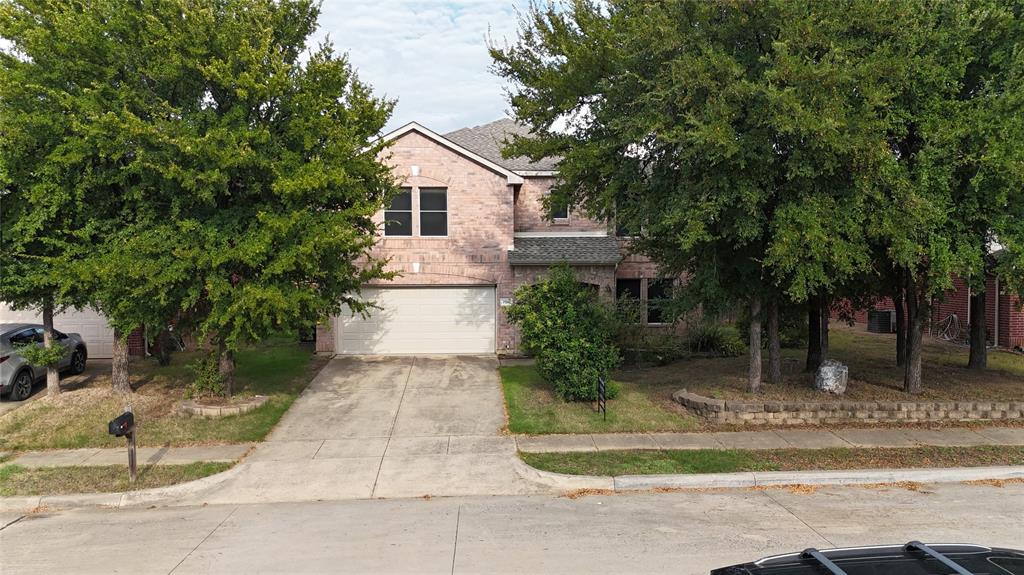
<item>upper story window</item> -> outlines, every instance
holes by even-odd
[[[551,215],[552,215],[552,219],[556,222],[568,220],[569,216],[569,209],[567,204],[563,204],[561,205],[557,205],[553,207]]]
[[[399,194],[393,198],[389,209],[385,211],[385,236],[411,236],[413,233],[412,225],[413,221],[412,214],[412,192],[411,188],[402,188]]]
[[[420,230],[420,236],[448,236],[447,208],[447,188],[420,188],[419,192]]]

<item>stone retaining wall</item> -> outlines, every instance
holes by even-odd
[[[250,398],[240,400],[236,399],[231,404],[225,405],[216,405],[204,404],[200,401],[192,400],[184,400],[178,404],[178,412],[183,415],[213,418],[234,415],[238,415],[250,412],[261,406],[269,400],[268,396],[257,395]]]
[[[863,402],[840,400],[815,402],[807,401],[750,401],[718,400],[681,390],[673,394],[673,400],[715,423],[761,425],[787,425],[853,423],[966,421],[996,420],[1024,420],[1024,401]]]

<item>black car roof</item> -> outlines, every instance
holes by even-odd
[[[757,561],[712,571],[716,575],[819,575],[823,574],[848,575],[950,575],[961,574],[1024,575],[1024,552],[1007,549],[994,549],[978,545],[960,544],[941,544],[925,545],[913,542],[906,545],[891,545],[832,549],[820,551],[810,549],[803,552],[766,557]]]

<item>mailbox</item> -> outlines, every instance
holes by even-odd
[[[134,417],[133,413],[129,411],[122,414],[108,423],[108,429],[109,433],[117,437],[123,437],[134,431]]]

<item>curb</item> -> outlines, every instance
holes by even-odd
[[[922,483],[956,483],[970,481],[1024,479],[1024,466],[1001,466],[981,467],[787,472],[749,472],[702,474],[612,476],[586,476],[568,475],[540,470],[528,465],[517,457],[514,464],[520,479],[548,488],[553,495],[577,491],[599,491],[621,493],[659,489],[738,489],[787,485],[846,486],[907,482]],[[26,513],[75,508],[96,508],[115,509],[144,507],[153,505],[174,506],[202,505],[204,496],[242,471],[246,465],[239,464],[221,473],[179,485],[135,491],[112,493],[0,497],[0,512]]]
[[[170,506],[197,504],[185,498],[200,496],[235,476],[243,466],[241,462],[222,472],[189,482],[169,486],[122,492],[32,496],[16,496],[0,497],[0,512],[17,512],[30,513],[36,511],[77,508],[102,508],[113,509],[137,507],[159,504]]]
[[[600,489],[617,492],[625,492],[658,489],[719,489],[746,488],[787,485],[847,486],[906,482],[925,483],[957,483],[967,481],[1024,479],[1024,466],[992,466],[986,467],[858,470],[789,472],[752,472],[697,474],[610,476],[573,476],[534,469],[533,476],[536,480],[557,488],[568,490]]]

